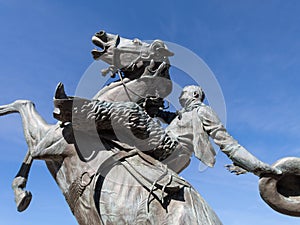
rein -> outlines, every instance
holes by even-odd
[[[128,97],[131,102],[133,102],[130,96],[128,91],[129,91],[133,94],[141,98],[142,99],[146,99],[146,97],[140,95],[133,91],[134,90],[129,89],[124,81],[120,70],[118,70],[118,75],[123,86]]]

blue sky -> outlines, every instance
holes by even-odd
[[[5,104],[17,99],[29,99],[35,102],[38,110],[48,122],[56,123],[52,116],[52,101],[55,85],[62,80],[70,94],[74,94],[77,84],[85,70],[93,61],[89,51],[94,47],[91,41],[91,36],[100,29],[129,38],[137,37],[142,40],[160,39],[178,44],[186,47],[202,58],[214,73],[222,89],[227,109],[227,127],[230,133],[250,151],[265,162],[272,163],[285,156],[299,156],[300,120],[299,76],[300,66],[300,33],[299,18],[300,2],[295,0],[285,1],[250,0],[246,1],[229,0],[225,1],[165,1],[161,0],[143,1],[66,1],[0,0],[0,92],[0,104]],[[0,147],[2,154],[0,161],[0,225],[29,225],[77,224],[66,204],[62,195],[46,168],[43,162],[34,162],[27,187],[33,194],[33,200],[27,211],[18,214],[14,204],[11,183],[25,154],[27,147],[24,140],[19,117],[15,115],[0,118]],[[258,189],[258,178],[250,174],[237,177],[227,172],[223,166],[230,162],[224,154],[218,153],[216,167],[199,173],[196,159],[182,175],[194,185],[216,212],[225,225],[245,225],[262,224],[266,225],[299,224],[299,219],[276,213],[261,200]]]

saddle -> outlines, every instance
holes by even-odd
[[[143,187],[149,191],[148,203],[149,205],[150,197],[151,195],[164,204],[165,198],[167,197],[171,197],[185,187],[191,187],[191,185],[176,173],[170,169],[166,165],[150,156],[144,153],[138,149],[123,143],[119,143],[116,141],[112,141],[116,145],[120,147],[127,150],[113,150],[116,152],[112,156],[102,163],[98,169],[96,174],[101,176],[101,171],[106,170],[103,168],[112,168],[116,163],[120,163]]]

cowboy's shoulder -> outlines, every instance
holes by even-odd
[[[210,114],[212,111],[213,113],[213,109],[209,106],[203,103],[200,104],[199,103],[195,109],[198,113],[203,114],[208,114],[206,113]]]
[[[203,103],[199,105],[196,110],[197,110],[198,115],[202,118],[210,119],[214,120],[219,118],[218,117],[214,110],[209,106]]]

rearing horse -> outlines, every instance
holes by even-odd
[[[122,146],[113,142],[105,137],[105,133],[101,134],[103,141],[99,146],[99,137],[83,133],[78,136],[86,143],[82,147],[78,145],[76,134],[72,123],[59,123],[55,125],[47,124],[43,118],[38,114],[32,102],[23,100],[19,100],[7,105],[0,106],[0,116],[12,113],[20,113],[22,119],[25,138],[28,145],[28,151],[22,166],[13,183],[17,206],[19,211],[25,210],[31,199],[31,193],[24,190],[32,161],[36,159],[44,160],[50,172],[63,193],[70,208],[80,225],[123,224],[190,224],[217,225],[221,223],[216,215],[198,193],[189,185],[184,185],[177,189],[169,192],[164,184],[159,190],[155,184],[151,187],[143,185],[130,171],[128,161],[134,162],[147,170],[161,168],[165,168],[164,173],[174,180],[183,180],[158,161],[143,159],[139,150],[134,148],[129,152],[123,151]],[[162,98],[166,97],[171,91],[172,87],[168,71],[169,65],[168,56],[172,55],[161,41],[155,41],[151,44],[147,44],[135,39],[133,41],[103,32],[97,32],[93,37],[93,43],[104,50],[96,50],[92,52],[94,59],[100,59],[110,64],[108,69],[104,73],[108,72],[112,74],[119,73],[120,81],[112,83],[101,90],[93,99],[109,101],[136,102],[147,95],[157,95]],[[96,145],[97,152],[88,163],[81,153]],[[65,95],[58,91],[57,95]],[[57,117],[61,116],[58,111]]]
[[[155,197],[130,174],[121,163],[105,164],[114,155],[114,151],[118,150],[118,146],[108,143],[99,152],[92,162],[88,163],[80,159],[74,138],[71,123],[63,126],[61,124],[51,125],[47,124],[37,112],[32,102],[23,100],[19,100],[7,105],[0,106],[0,115],[15,113],[20,113],[22,119],[25,137],[29,149],[29,153],[32,159],[38,159],[45,160],[47,167],[63,193],[75,217],[80,225],[123,224],[190,224],[217,225],[221,223],[216,215],[198,193],[190,186],[186,186],[175,192],[167,196],[164,203]],[[95,171],[91,168],[90,163],[104,167],[101,170]],[[137,157],[133,155],[128,157]]]

